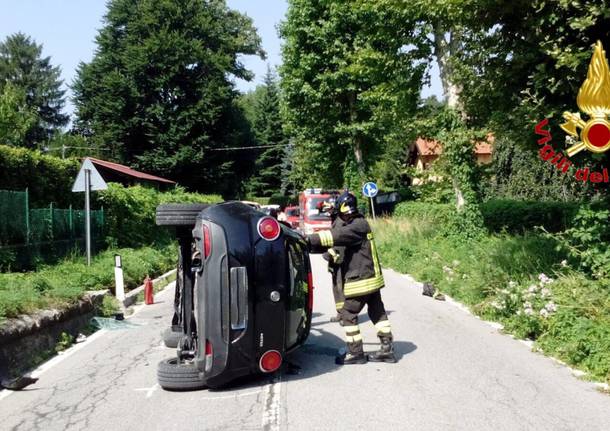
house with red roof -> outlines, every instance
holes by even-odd
[[[410,147],[409,154],[408,165],[414,167],[418,173],[422,173],[430,169],[432,164],[439,158],[442,153],[442,143],[436,140],[419,137]],[[488,164],[492,162],[493,146],[495,138],[491,133],[487,138],[486,142],[478,142],[474,144],[474,152],[478,164]],[[420,178],[412,178],[412,185],[422,184],[424,180]],[[439,178],[435,176],[429,176],[428,181],[437,181]]]

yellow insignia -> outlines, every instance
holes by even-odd
[[[345,202],[341,205],[340,210],[340,212],[344,213],[349,212],[350,209],[348,205],[347,206]]]
[[[595,153],[602,153],[610,149],[610,122],[606,119],[610,113],[610,70],[602,44],[598,40],[588,70],[587,78],[580,89],[577,98],[577,104],[580,110],[589,115],[589,121],[583,120],[579,113],[564,112],[563,117],[567,122],[560,127],[571,136],[580,137],[580,141],[565,150],[570,157],[585,149]],[[581,129],[580,134],[577,129]]]

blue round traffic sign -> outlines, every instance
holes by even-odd
[[[368,182],[364,184],[362,191],[364,196],[371,198],[375,197],[378,193],[378,186],[373,182]]]

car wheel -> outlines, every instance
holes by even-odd
[[[178,359],[176,357],[168,359],[165,359],[158,364],[157,375],[159,385],[164,389],[169,390],[175,390],[204,389],[206,385],[197,367],[192,363],[179,363]]]
[[[179,342],[183,334],[181,330],[177,331],[173,330],[175,328],[167,328],[163,333],[163,341],[166,347],[173,348],[177,348]]]
[[[160,226],[194,226],[196,222],[196,219],[199,213],[210,206],[210,204],[166,204],[157,206],[156,215],[156,224]]]

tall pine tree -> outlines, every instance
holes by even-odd
[[[79,128],[106,147],[110,147],[114,158],[145,170],[171,178],[192,189],[232,194],[236,192],[241,173],[247,171],[237,151],[217,151],[244,143],[245,123],[235,101],[236,95],[231,77],[251,79],[251,74],[238,59],[241,54],[257,54],[264,56],[259,38],[250,18],[228,8],[224,0],[110,0],[102,28],[96,39],[98,47],[91,63],[80,65],[74,87]]]
[[[253,128],[258,146],[262,147],[255,163],[255,172],[249,183],[250,194],[257,196],[267,196],[280,193],[282,184],[282,165],[288,141],[283,131],[280,110],[280,99],[277,78],[269,67],[264,79],[264,87],[255,105]]]
[[[65,104],[65,90],[61,89],[63,82],[60,78],[61,71],[59,67],[52,67],[50,57],[42,57],[42,45],[39,45],[29,37],[22,33],[17,33],[7,37],[5,41],[0,42],[0,93],[8,84],[25,94],[25,103],[29,111],[35,113],[35,118],[25,135],[22,145],[33,147],[50,139],[52,135],[68,123],[69,117],[62,112]]]

